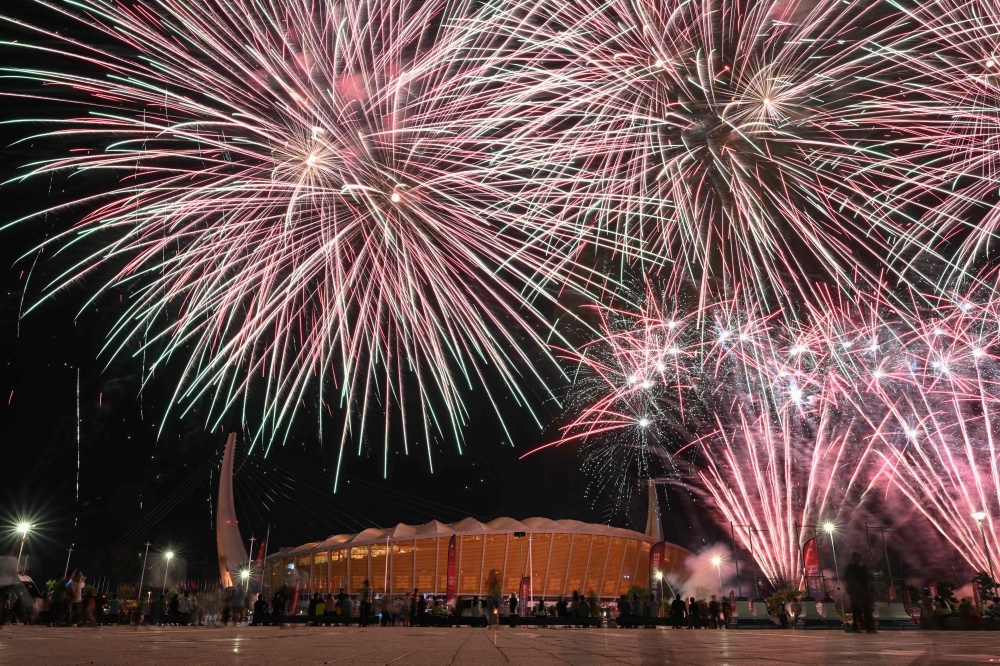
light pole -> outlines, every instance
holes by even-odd
[[[165,570],[163,586],[164,594],[166,593],[166,589],[167,577],[168,574],[170,561],[173,557],[174,553],[171,551],[167,551],[164,556],[166,561],[165,564]]]
[[[835,525],[830,522],[823,523],[823,529],[829,536],[834,561],[837,584],[838,596],[840,597],[841,607],[841,613],[844,613],[843,596],[839,579],[839,569],[837,561],[833,536],[835,529]]]
[[[64,577],[63,575],[64,580],[67,577],[68,573],[68,568],[71,556],[72,553],[74,549],[73,550],[72,544],[71,546],[68,550],[68,554],[66,563],[66,567],[64,571]]]
[[[720,595],[723,595],[723,588],[721,576],[721,566],[722,558],[717,555],[712,557],[711,561],[713,565],[715,565],[717,569],[719,579],[720,591]]]
[[[17,532],[21,534],[21,539],[17,563],[15,570],[19,571],[21,557],[24,544],[32,527],[29,523],[23,522],[19,522],[16,527]]]
[[[141,591],[143,586],[144,580],[144,575],[148,562],[148,551],[151,544],[148,540],[145,544],[146,547],[145,552],[143,559],[143,564],[140,581],[140,584],[136,594],[136,599],[137,603],[141,602]]]
[[[992,560],[990,555],[983,525],[983,521],[987,518],[987,513],[984,511],[980,511],[972,514],[972,516],[977,522],[983,539],[984,549],[988,563],[991,579],[995,582],[994,574],[992,564]],[[996,595],[996,591],[994,589],[994,595]]]

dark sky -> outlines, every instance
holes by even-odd
[[[91,580],[106,575],[127,579],[138,576],[137,555],[148,538],[154,552],[170,547],[187,559],[189,577],[216,577],[213,516],[218,463],[228,430],[208,433],[198,415],[168,422],[157,438],[166,393],[173,387],[169,368],[140,394],[140,364],[130,359],[112,361],[99,354],[106,333],[129,295],[112,290],[81,313],[80,309],[101,281],[86,280],[20,319],[19,313],[37,303],[47,284],[89,248],[83,247],[61,256],[30,251],[47,237],[71,226],[87,210],[81,206],[0,232],[0,441],[4,450],[3,509],[8,523],[25,516],[38,526],[28,545],[30,575],[41,581],[62,574],[68,546],[75,545],[71,569],[80,566]],[[404,457],[401,442],[392,442],[388,479],[382,480],[380,449],[348,454],[340,493],[331,493],[337,441],[318,442],[313,420],[297,422],[288,445],[246,462],[245,446],[241,446],[235,485],[243,535],[261,537],[271,524],[273,546],[297,544],[371,526],[442,519],[545,516],[603,522],[642,529],[646,514],[640,500],[623,513],[607,495],[589,493],[576,451],[552,450],[522,461],[517,457],[554,436],[554,426],[541,433],[526,413],[506,408],[505,416],[516,445],[506,445],[481,391],[467,395],[472,418],[462,456],[449,441],[437,441],[432,475],[422,446]],[[0,186],[0,224],[108,186],[98,176],[68,174],[54,178]],[[26,163],[63,154],[68,145],[50,141],[13,142],[51,127],[40,123],[0,125],[0,179],[13,179]],[[704,527],[687,499],[672,498],[664,513],[674,541],[696,548]],[[74,109],[8,98],[0,102],[2,120],[68,117]],[[2,12],[62,31],[77,29],[26,0],[7,0]],[[39,66],[38,57],[8,46],[0,57],[6,66]],[[41,42],[19,28],[0,22],[0,39]],[[17,94],[39,90],[24,81],[0,80],[0,91]],[[533,406],[547,423],[560,412],[538,399]],[[77,377],[79,372],[80,471],[77,489]],[[6,547],[16,551],[16,539],[7,535]],[[46,62],[45,66],[66,68],[66,63]],[[325,427],[336,433],[336,421]]]

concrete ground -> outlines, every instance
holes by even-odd
[[[0,630],[0,665],[65,666],[83,665],[140,666],[217,664],[267,666],[274,664],[367,666],[374,665],[506,666],[511,664],[588,666],[592,664],[774,665],[787,664],[871,664],[882,666],[1000,662],[1000,633],[958,632],[883,632],[876,635],[850,635],[842,632],[673,630],[669,629],[474,629],[257,627],[201,628],[140,628],[118,627],[91,629],[8,626]]]

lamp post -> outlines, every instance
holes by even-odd
[[[140,580],[139,587],[136,594],[136,599],[137,603],[141,602],[141,593],[144,581],[144,576],[148,563],[148,552],[151,542],[147,541],[145,544],[145,553],[143,557],[143,565]]]
[[[822,525],[824,531],[828,534],[831,544],[831,548],[833,555],[838,594],[841,604],[841,613],[844,613],[843,598],[842,600],[843,595],[839,578],[839,572],[833,536],[835,530],[835,526],[832,522],[827,522]]]
[[[983,539],[984,549],[988,563],[991,579],[995,582],[991,556],[990,555],[983,525],[983,521],[987,518],[987,513],[984,511],[980,511],[972,514],[972,516],[977,522]]]
[[[171,551],[167,551],[164,556],[166,561],[165,564],[165,570],[163,586],[164,595],[166,591],[167,575],[168,575],[170,561],[173,557],[174,553]]]
[[[720,595],[724,594],[723,593],[723,588],[721,576],[721,564],[722,558],[717,555],[712,557],[711,561],[713,565],[715,565],[717,569],[719,579],[720,591]]]
[[[17,563],[15,571],[20,571],[20,562],[24,544],[32,527],[29,523],[23,522],[19,522],[16,527],[17,532],[21,535],[21,539]]]

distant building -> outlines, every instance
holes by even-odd
[[[589,596],[592,592],[604,600],[618,597],[634,585],[649,588],[650,550],[661,539],[656,495],[651,490],[647,533],[571,520],[552,520],[535,516],[521,521],[505,517],[482,523],[471,517],[450,525],[435,521],[417,527],[401,523],[390,529],[369,528],[358,534],[344,534],[294,548],[284,548],[266,558],[265,585],[273,591],[282,585],[299,586],[302,592],[357,591],[367,578],[377,594],[404,594],[416,588],[428,594],[446,595],[449,549],[454,537],[455,593],[460,596],[488,594],[491,571],[497,574],[503,596],[520,590],[523,578],[531,577],[531,595],[535,598],[554,599],[577,590]],[[661,569],[668,578],[686,578],[685,560],[692,554],[685,549],[666,542]]]

